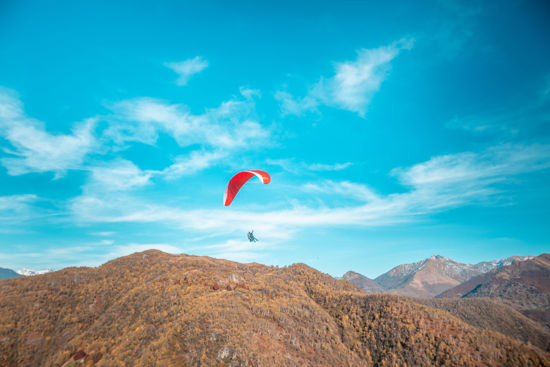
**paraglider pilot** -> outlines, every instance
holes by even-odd
[[[258,240],[258,239],[254,237],[253,231],[247,233],[249,234],[247,235],[250,242],[257,242]]]

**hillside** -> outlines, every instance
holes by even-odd
[[[458,285],[467,280],[488,271],[532,258],[533,257],[525,257],[515,256],[503,259],[475,264],[465,264],[454,261],[446,257],[438,255],[433,255],[431,257],[415,263],[398,265],[389,271],[377,277],[374,281],[387,292],[400,295],[418,297],[430,298]]]
[[[545,325],[550,327],[550,254],[544,254],[537,257],[494,270],[471,279],[466,282],[444,292],[437,298],[454,298],[458,297],[467,298],[487,297],[501,301],[511,306],[525,315]]]
[[[401,295],[431,298],[444,291],[455,286],[476,275],[481,274],[481,271],[474,268],[473,266],[456,262],[448,258],[439,255],[435,255],[416,263],[400,265],[381,275],[375,279],[376,283],[385,288],[391,293]]]
[[[0,268],[0,279],[5,279],[19,277],[20,275],[16,272],[10,269],[4,268]]]
[[[398,365],[509,366],[550,366],[547,354],[539,349],[494,332],[481,330],[465,323],[445,312],[390,295],[365,295],[347,281],[334,279],[302,264],[280,268],[184,255],[170,255],[157,251],[148,251],[117,259],[97,268],[69,268],[49,274],[0,281],[0,366],[75,366],[81,362],[86,366],[390,366]]]
[[[342,279],[347,280],[351,282],[358,287],[364,292],[368,294],[379,293],[384,293],[386,290],[369,278],[353,271],[349,271],[343,275]]]
[[[459,299],[443,299],[435,298],[431,299],[410,297],[411,301],[419,303],[446,311],[463,321],[469,324],[483,329],[492,330],[522,341],[531,343],[546,351],[550,351],[550,331],[522,314],[511,307],[498,302],[483,298]]]

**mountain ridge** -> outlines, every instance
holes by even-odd
[[[498,300],[513,307],[528,317],[541,323],[550,328],[550,254],[544,254],[521,262],[517,262],[505,267],[499,268],[472,278],[465,282],[440,294],[436,298],[471,298],[486,297]]]
[[[412,263],[398,265],[374,279],[365,278],[376,284],[382,289],[378,289],[369,282],[363,279],[364,276],[358,273],[349,279],[361,288],[363,284],[367,285],[366,293],[384,293],[384,292],[406,296],[431,298],[466,281],[471,278],[496,268],[507,266],[516,262],[534,258],[531,256],[513,256],[502,259],[482,262],[475,264],[463,264],[441,255],[433,255],[428,258]]]
[[[116,259],[96,268],[70,268],[34,277],[22,277],[0,281],[0,355],[5,365],[69,366],[82,363],[88,366],[130,365],[135,366],[234,366],[259,365],[295,366],[440,365],[550,365],[547,352],[493,331],[482,330],[463,322],[444,311],[415,303],[394,295],[366,295],[348,281],[335,279],[303,264],[296,264],[281,268],[256,264],[241,264],[232,261],[186,255],[171,255],[152,250]]]
[[[18,277],[21,275],[11,269],[5,268],[1,268],[0,266],[0,279],[6,279]]]

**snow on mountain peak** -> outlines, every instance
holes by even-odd
[[[53,269],[49,268],[42,270],[34,270],[26,268],[22,268],[16,271],[16,273],[17,273],[24,276],[30,276],[39,275],[55,271]]]

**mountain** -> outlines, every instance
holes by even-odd
[[[368,294],[379,293],[384,293],[386,290],[369,278],[353,271],[349,271],[343,275],[342,279],[347,280],[351,282],[355,285],[359,287],[362,291]]]
[[[36,277],[24,277],[0,280],[0,366],[262,366],[345,366],[442,365],[465,366],[479,365],[550,366],[549,354],[539,348],[491,331],[480,329],[464,322],[444,311],[416,303],[394,295],[367,295],[347,281],[335,279],[301,263],[281,268],[185,255],[171,255],[152,250],[117,259],[96,268],[70,268]]]
[[[27,276],[31,276],[45,274],[51,272],[55,271],[54,270],[50,268],[43,270],[34,270],[26,268],[21,268],[23,269],[20,269],[16,272],[20,275]]]
[[[19,277],[20,275],[16,272],[10,269],[4,268],[0,268],[0,279],[6,279],[10,278]]]
[[[430,298],[435,296],[446,290],[456,286],[473,277],[493,269],[502,267],[519,261],[523,261],[533,257],[521,257],[517,256],[489,262],[484,262],[473,265],[460,263],[439,255],[433,255],[431,257],[415,263],[409,264],[402,264],[381,275],[374,280],[377,284],[386,289],[390,293],[401,295]]]
[[[550,254],[544,254],[525,261],[517,262],[505,267],[494,269],[489,272],[475,277],[459,285],[440,294],[437,298],[454,298],[458,297],[467,298],[487,297],[501,301],[511,306],[525,315],[545,325],[550,327]]]
[[[518,261],[523,261],[532,259],[536,256],[512,256],[507,258],[492,261],[488,262],[481,262],[471,266],[475,269],[483,273],[506,266],[510,265]]]
[[[457,285],[470,278],[481,273],[481,271],[474,268],[473,266],[456,262],[446,257],[438,255],[435,255],[416,263],[400,265],[381,275],[375,279],[376,283],[389,290],[390,293],[409,296],[427,297],[429,298]]]
[[[463,321],[469,324],[483,329],[492,330],[513,338],[527,342],[537,346],[543,350],[550,352],[550,330],[542,326],[538,323],[525,316],[510,306],[485,298],[444,299],[434,298],[429,299],[425,298],[415,298],[411,297],[409,300],[446,311]]]

